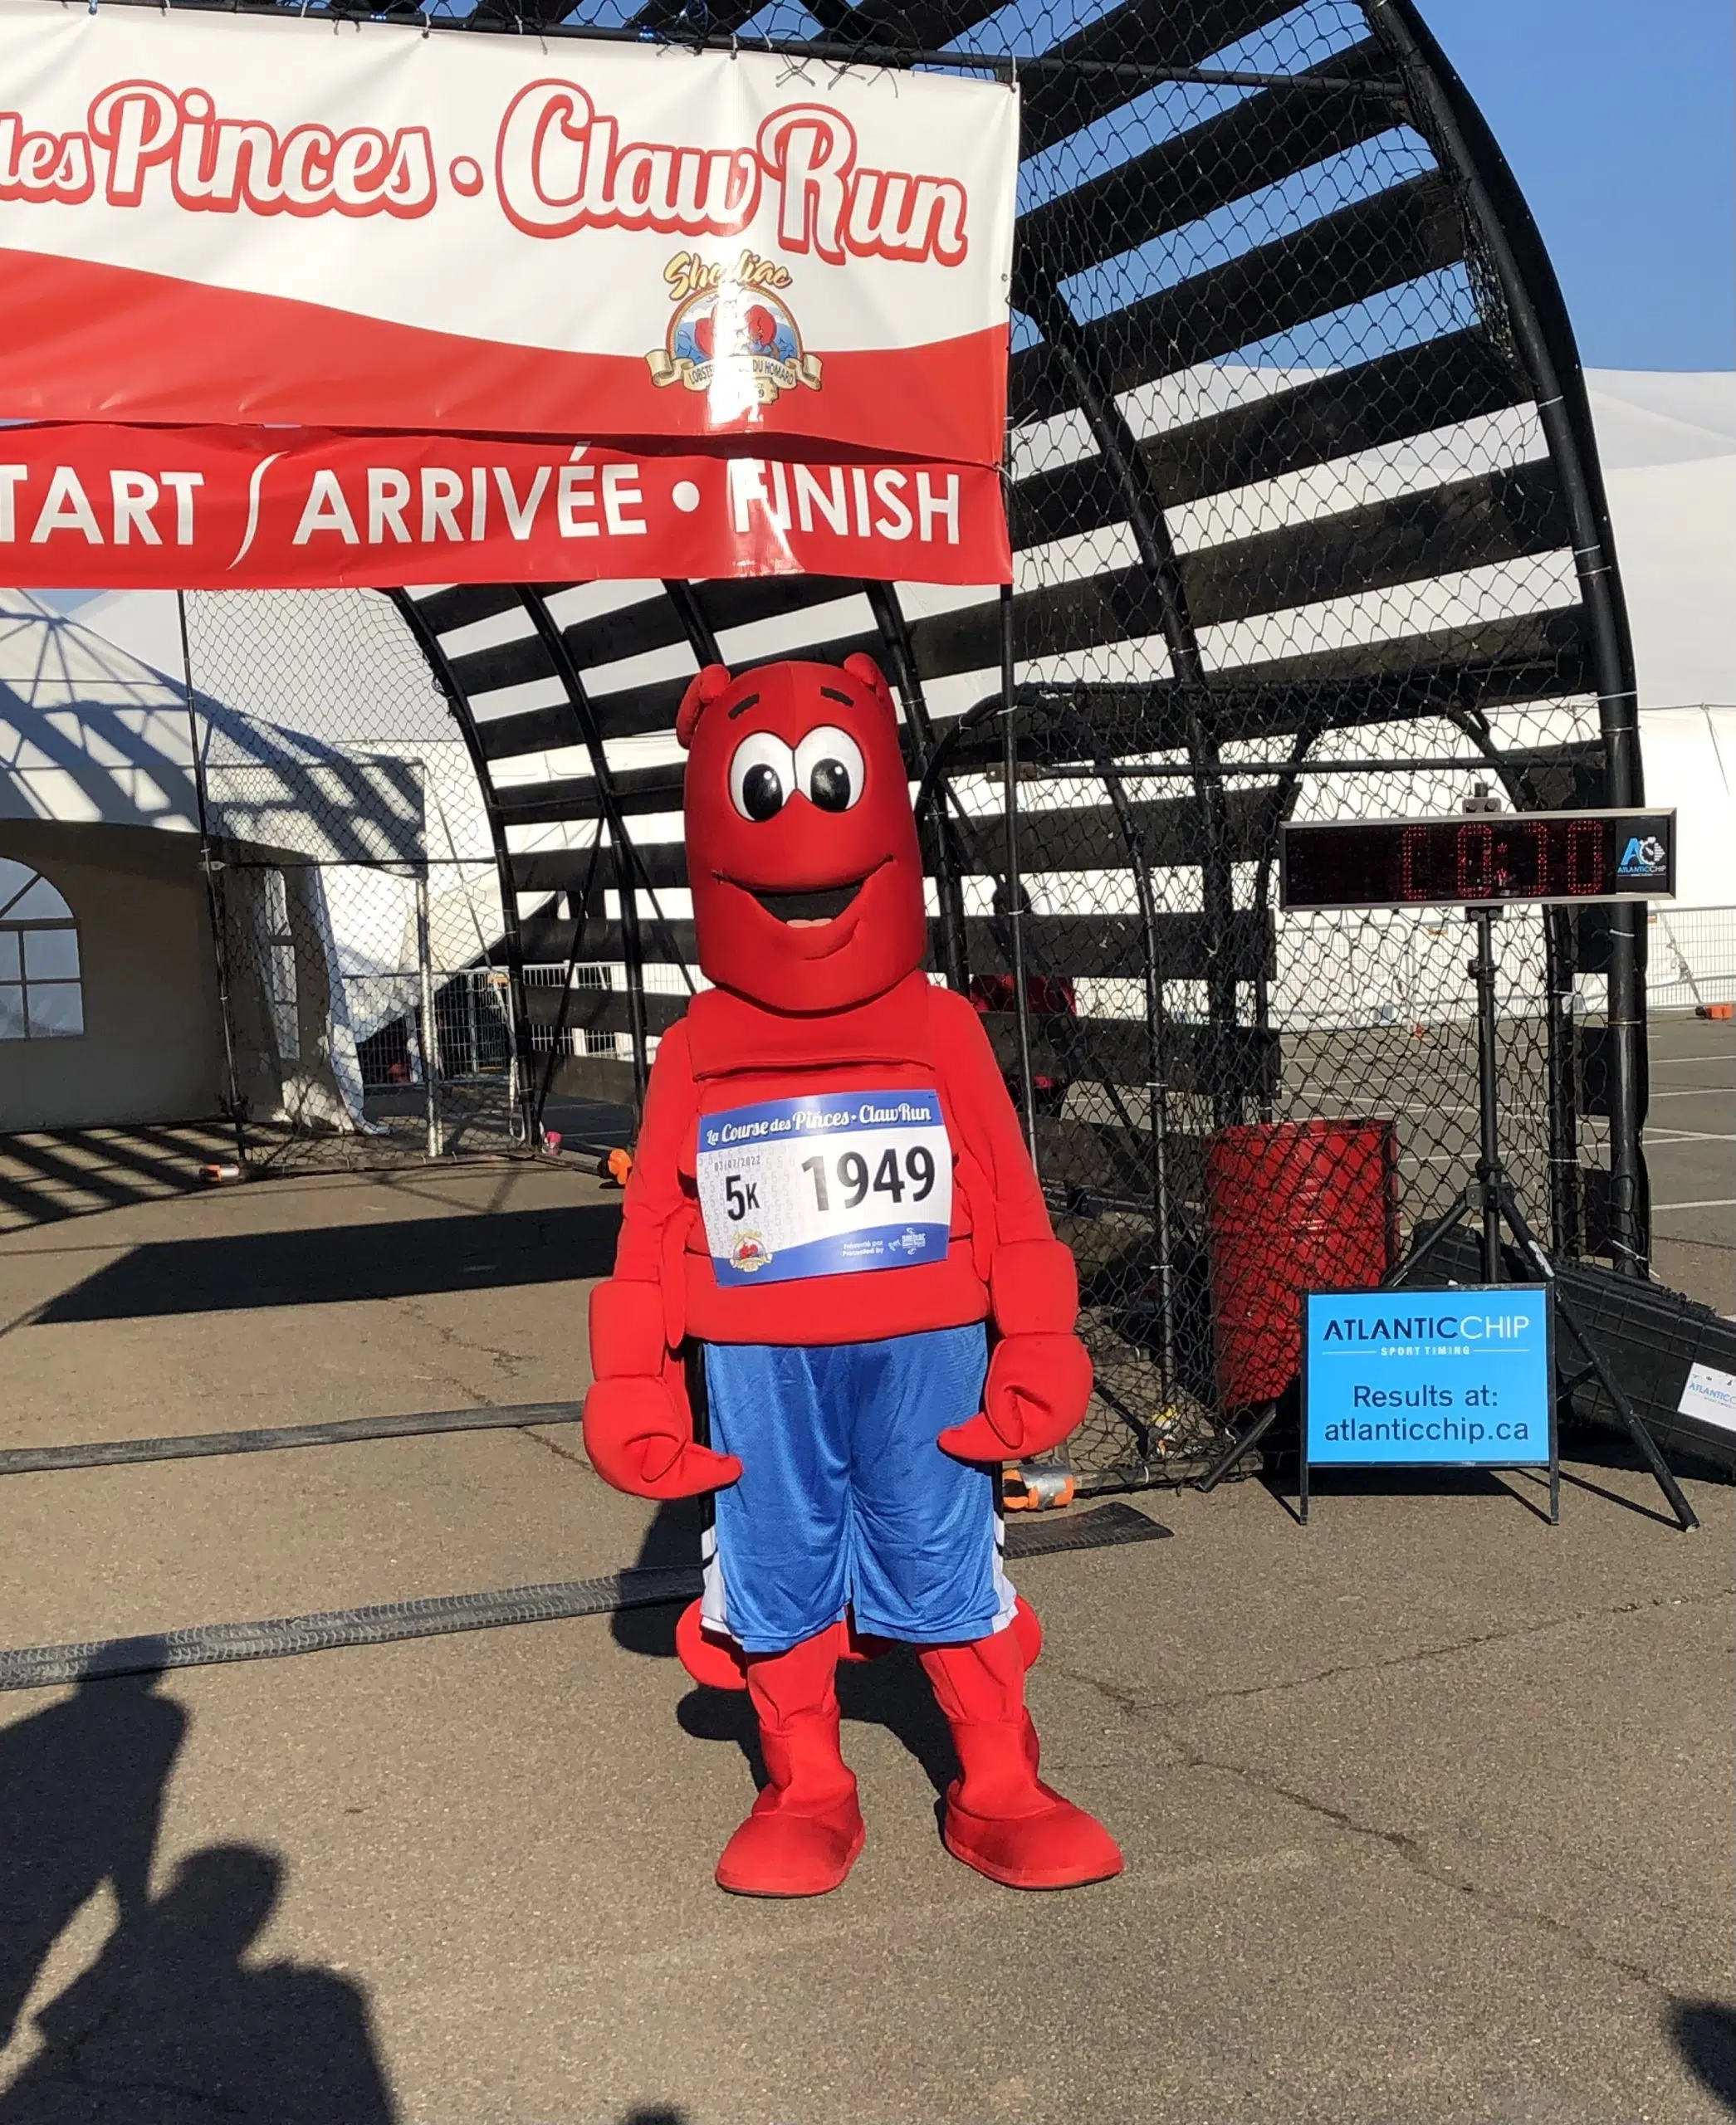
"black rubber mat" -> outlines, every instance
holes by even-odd
[[[1088,1550],[1170,1538],[1172,1531],[1126,1503],[1111,1502],[1076,1514],[1037,1513],[1010,1518],[1005,1523],[1005,1554],[1012,1559],[1026,1558],[1065,1551]]]
[[[0,1692],[56,1686],[90,1678],[295,1655],[512,1625],[597,1615],[632,1608],[687,1602],[699,1595],[702,1576],[696,1566],[627,1570],[596,1579],[487,1591],[261,1621],[194,1626],[148,1635],[0,1651]],[[1125,1504],[1109,1503],[1078,1514],[1009,1524],[1007,1555],[1022,1558],[1166,1538],[1171,1531]]]
[[[0,1476],[281,1450],[442,1433],[576,1423],[582,1414],[582,1402],[564,1401],[330,1421],[327,1423],[42,1448],[0,1449]]]

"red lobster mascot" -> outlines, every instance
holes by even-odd
[[[686,837],[700,965],[713,984],[663,1038],[652,1072],[614,1276],[594,1292],[585,1443],[595,1468],[619,1489],[656,1499],[716,1492],[703,1601],[682,1619],[677,1644],[698,1679],[747,1689],[760,1724],[769,1782],[718,1862],[724,1889],[770,1897],[822,1894],[842,1883],[864,1841],[855,1781],[840,1755],[835,1664],[875,1639],[914,1646],[952,1731],[961,1772],[946,1795],[944,1839],[955,1856],[996,1881],[1029,1889],[1069,1887],[1119,1873],[1122,1855],[1104,1829],[1042,1782],[1023,1681],[1039,1634],[1002,1573],[994,1492],[1000,1463],[1052,1448],[1079,1423],[1091,1390],[1072,1256],[1054,1237],[1000,1072],[971,1004],[926,979],[923,877],[891,694],[873,661],[858,654],[839,668],[806,662],[699,673],[682,704]],[[687,1368],[701,1367],[711,1444],[696,1440]]]

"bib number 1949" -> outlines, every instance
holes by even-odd
[[[708,1249],[719,1284],[781,1282],[942,1262],[947,1256],[951,1211],[952,1154],[936,1091],[898,1088],[889,1091],[829,1092],[703,1116],[699,1125],[696,1175]]]
[[[870,1157],[855,1150],[844,1151],[831,1160],[821,1153],[802,1161],[801,1171],[811,1178],[815,1208],[823,1216],[832,1209],[834,1188],[844,1210],[855,1210],[870,1194],[887,1197],[892,1204],[902,1204],[908,1194],[912,1206],[924,1202],[932,1194],[936,1180],[936,1162],[932,1150],[918,1143],[901,1151],[895,1146],[888,1148],[878,1159],[870,1180]]]

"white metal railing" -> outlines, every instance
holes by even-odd
[[[1648,925],[1649,961],[1647,990],[1650,1006],[1657,1009],[1690,1009],[1713,1004],[1736,1002],[1736,907],[1680,908],[1660,906],[1652,910]]]

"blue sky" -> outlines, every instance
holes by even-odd
[[[1736,9],[1729,0],[1419,0],[1422,12],[1493,126],[1535,213],[1561,277],[1586,363],[1595,367],[1702,369],[1736,367]]]

